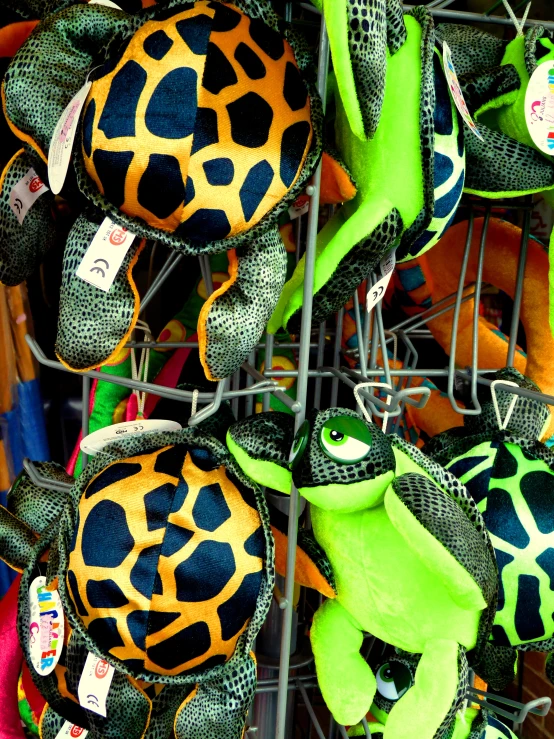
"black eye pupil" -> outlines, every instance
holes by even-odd
[[[344,434],[341,433],[335,430],[332,430],[330,434],[331,439],[334,441],[340,441],[344,438]]]

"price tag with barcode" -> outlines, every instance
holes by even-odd
[[[383,298],[393,273],[396,264],[395,255],[396,249],[393,249],[389,254],[382,259],[380,263],[380,270],[382,276],[369,291],[367,297],[367,312],[370,312]]]

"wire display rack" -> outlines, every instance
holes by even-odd
[[[361,383],[377,383],[383,379],[388,386],[386,400],[379,396],[378,386],[358,390],[367,411],[375,417],[393,419],[386,431],[395,433],[407,405],[423,408],[431,391],[425,386],[411,387],[412,378],[443,378],[451,407],[461,415],[480,414],[477,386],[492,384],[485,375],[501,367],[480,368],[478,326],[480,296],[485,288],[481,276],[490,219],[498,211],[518,213],[523,228],[505,366],[514,364],[533,203],[528,199],[493,201],[464,200],[462,205],[467,211],[468,229],[457,290],[425,311],[389,326],[380,302],[370,313],[362,312],[357,294],[352,298],[358,349],[354,352],[359,368],[344,367],[341,340],[345,312],[342,308],[330,322],[312,326],[312,302],[316,240],[320,214],[318,206],[321,171],[320,164],[307,191],[312,204],[307,215],[297,220],[298,245],[296,259],[305,250],[305,275],[302,314],[298,340],[284,343],[267,334],[238,372],[230,378],[218,382],[214,392],[195,392],[107,374],[94,370],[82,373],[82,436],[87,436],[91,379],[117,384],[138,392],[152,393],[182,403],[198,402],[199,410],[188,421],[193,426],[218,411],[222,401],[230,401],[235,416],[252,414],[256,396],[261,396],[262,410],[269,410],[271,393],[295,415],[295,432],[302,424],[308,407],[331,407],[337,404],[341,386],[353,389]],[[298,519],[303,504],[294,485],[289,498],[278,501],[289,517],[286,578],[277,578],[277,595],[256,643],[259,677],[256,699],[249,720],[248,735],[260,739],[289,739],[294,736],[293,715],[295,696],[301,697],[310,722],[306,736],[328,739],[347,736],[345,728],[331,720],[323,730],[308,691],[318,691],[311,654],[306,642],[298,643],[294,575]],[[416,344],[432,337],[426,324],[450,311],[453,316],[450,358],[443,368],[422,366]],[[497,711],[517,727],[529,713],[546,716],[551,700],[543,698],[524,704],[472,689],[467,698]],[[329,61],[328,38],[324,20],[314,7],[305,3],[286,3],[285,16],[292,17],[293,5],[306,11],[303,23],[319,30],[317,82],[324,107]],[[502,4],[496,3],[485,14],[449,9],[454,0],[433,0],[426,5],[439,22],[511,24],[509,17],[488,14]],[[457,368],[455,358],[461,305],[473,299],[472,363],[466,368]],[[469,294],[465,279],[476,213],[484,219],[478,254],[477,278]],[[141,314],[182,259],[181,255],[171,252],[141,301]],[[126,345],[132,349],[156,349],[198,348],[198,342],[157,342],[134,339]],[[47,370],[70,372],[59,361],[49,358],[33,337],[26,337],[35,359]],[[297,369],[273,369],[273,357],[282,349],[293,350],[297,356]],[[28,459],[24,466],[35,483],[49,489],[66,489],[66,485],[46,480]],[[507,385],[505,390],[523,397],[536,397],[554,406],[554,397]],[[198,257],[208,296],[213,290],[210,262],[206,256]],[[467,383],[471,402],[467,408],[459,405],[456,389],[460,381]],[[289,397],[278,383],[283,377],[296,379],[296,398]],[[265,371],[257,370],[257,352],[265,352]],[[538,23],[554,32],[554,23],[527,19],[526,26]],[[399,344],[402,348],[401,366],[389,359],[389,347],[396,359]],[[368,291],[377,280],[376,274],[366,276]],[[364,722],[365,737],[371,736],[369,726]],[[504,707],[492,707],[491,700],[503,703]],[[370,650],[376,641],[368,636]]]

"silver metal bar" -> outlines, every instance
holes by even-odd
[[[143,298],[140,303],[140,313],[142,313],[158,291],[162,285],[183,257],[183,255],[173,251],[168,258]]]
[[[319,739],[326,739],[325,735],[322,730],[318,720],[313,709],[311,702],[302,681],[298,680],[296,683],[296,686],[300,692],[314,728]]]
[[[276,397],[292,411],[295,413],[299,413],[301,406],[295,399],[290,397],[277,385],[273,392]],[[267,378],[248,362],[246,362],[241,366],[250,377],[256,380],[260,383],[267,381]]]
[[[521,241],[513,304],[513,309],[509,339],[507,358],[507,366],[513,366],[516,348],[523,289],[530,227],[531,213],[526,211],[524,218]]]
[[[358,292],[356,291],[352,298],[356,329],[357,338],[359,353],[359,362],[361,373],[365,375],[367,368],[367,352],[364,356],[364,346],[365,346],[359,301]]]
[[[274,338],[275,338],[273,334],[266,333],[265,352],[264,361],[265,367],[265,371],[272,368],[273,364]],[[270,410],[270,398],[267,394],[263,396],[262,403],[262,409],[265,413]]]
[[[213,401],[189,418],[188,423],[189,426],[195,426],[205,420],[218,411],[221,404],[226,385],[226,378],[218,382]]]
[[[60,481],[54,481],[42,475],[37,469],[33,461],[27,458],[23,458],[23,467],[29,476],[32,482],[43,489],[52,490],[64,493],[69,492],[73,487],[71,484]]]
[[[479,249],[475,283],[472,334],[472,360],[471,397],[473,406],[480,410],[480,406],[477,395],[477,381],[478,357],[479,349],[478,345],[480,309],[480,299],[483,269],[486,241],[488,228],[490,217],[490,210],[488,207],[484,217]]]
[[[344,308],[341,308],[336,315],[336,328],[333,355],[333,367],[338,368],[340,363],[341,346],[344,315]],[[339,379],[334,376],[331,385],[330,407],[336,407],[338,400],[338,395]]]
[[[312,313],[316,244],[318,225],[318,209],[321,173],[320,162],[313,177],[311,206],[308,215],[308,222],[305,261],[303,300],[301,323],[297,391],[297,399],[300,405],[295,421],[295,431],[304,422],[306,407]],[[285,739],[287,694],[286,688],[288,683],[290,658],[290,643],[292,628],[295,562],[296,557],[298,502],[298,490],[292,485],[289,510],[286,575],[284,597],[284,606],[281,640],[279,684],[276,727],[276,739]],[[318,89],[325,112],[327,79],[329,58],[329,44],[325,21],[322,16],[320,34],[317,79]]]
[[[199,342],[195,341],[166,342],[150,341],[130,341],[125,344],[125,348],[147,348],[154,349],[161,348],[165,349],[176,348],[199,348]],[[301,343],[297,342],[279,342],[275,345],[280,349],[298,349]],[[256,344],[256,349],[261,349],[266,347],[265,343]],[[312,341],[309,348],[317,348],[318,344]]]
[[[201,271],[205,286],[207,296],[210,296],[213,292],[213,286],[211,266],[208,255],[204,254],[198,256]]]
[[[83,376],[82,381],[82,409],[81,413],[82,417],[82,439],[89,435],[89,413],[90,391],[91,382],[89,376]],[[82,470],[86,467],[88,460],[88,455],[81,451]]]
[[[320,366],[324,360],[325,340],[326,326],[325,322],[322,322],[319,327],[318,337],[317,362],[317,366]],[[320,409],[322,384],[322,376],[316,378],[314,392],[314,407]]]

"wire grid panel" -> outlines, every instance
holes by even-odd
[[[305,416],[309,389],[313,392],[314,405],[336,405],[341,384],[351,388],[362,382],[369,382],[384,378],[391,389],[385,402],[369,389],[360,391],[367,411],[380,418],[386,414],[394,421],[386,430],[395,432],[407,404],[423,406],[428,394],[425,389],[410,387],[413,377],[446,378],[448,398],[455,411],[461,414],[478,414],[477,384],[491,384],[483,375],[498,368],[479,369],[478,364],[478,336],[479,298],[483,289],[481,277],[489,219],[498,210],[523,210],[523,228],[506,365],[512,365],[515,353],[532,203],[507,201],[469,204],[469,227],[457,291],[418,315],[386,327],[381,303],[369,314],[361,312],[357,294],[352,297],[358,347],[359,370],[341,366],[341,339],[345,311],[340,310],[333,320],[312,329],[312,302],[315,249],[318,224],[318,208],[312,206],[305,220],[306,238],[302,240],[303,224],[298,220],[297,260],[304,245],[306,263],[301,327],[298,341],[280,343],[268,334],[234,377],[219,383],[215,393],[201,392],[197,396],[202,408],[196,421],[216,412],[222,400],[229,400],[237,416],[242,402],[245,416],[252,413],[255,395],[262,394],[262,410],[269,410],[270,392],[278,397],[295,415],[295,429],[300,426]],[[276,694],[275,728],[264,735],[253,726],[249,735],[264,738],[288,739],[290,732],[290,691],[298,692],[307,708],[313,728],[320,739],[346,735],[345,729],[331,721],[327,735],[320,726],[307,691],[316,686],[315,674],[292,676],[290,668],[297,668],[298,661],[290,661],[294,610],[294,573],[299,501],[298,491],[293,487],[290,494],[287,566],[283,592],[279,602],[281,637],[277,676],[259,681],[258,694]],[[414,341],[430,336],[425,324],[448,311],[453,312],[452,344],[448,366],[443,368],[421,367]],[[91,379],[115,383],[143,392],[150,392],[180,402],[192,402],[192,392],[91,371],[82,375],[82,437],[88,434],[88,414]],[[463,370],[457,368],[455,362],[458,320],[461,304],[474,299],[471,366]],[[493,16],[448,9],[453,0],[432,0],[427,6],[439,21],[491,23],[509,25],[513,22],[507,17]],[[476,209],[484,210],[484,223],[478,258],[478,276],[471,293],[465,292],[465,270],[471,244],[471,231]],[[324,100],[329,62],[328,40],[325,25],[313,7],[300,3],[311,12],[310,23],[319,24],[318,87]],[[180,261],[181,255],[172,252],[141,301],[142,313]],[[298,370],[272,369],[273,358],[280,348],[293,349],[298,353]],[[62,371],[69,371],[55,360],[48,359],[35,340],[28,336],[28,342],[37,361],[45,367]],[[457,377],[469,382],[472,407],[462,408],[454,397]],[[280,378],[296,378],[298,395],[294,401],[277,385]],[[209,260],[206,256],[198,258],[208,294],[213,290]],[[538,397],[554,406],[554,397],[518,388],[506,387],[510,392],[527,397]],[[393,346],[396,359],[398,341],[405,347],[401,368],[389,360],[388,348]],[[310,191],[313,203],[318,203],[320,174],[319,167],[314,176]],[[197,342],[168,342],[163,348],[197,348]],[[256,350],[265,351],[265,373],[256,370]],[[156,342],[130,341],[127,346],[138,349],[157,346]],[[326,346],[331,346],[331,365],[323,366]],[[26,468],[39,485],[42,479],[28,462]],[[368,291],[377,277],[371,274],[366,282]],[[546,28],[554,30],[554,22],[541,22]],[[369,727],[364,723],[365,735],[370,736]],[[291,3],[287,3],[287,13],[290,17]],[[527,25],[537,23],[529,18]]]

